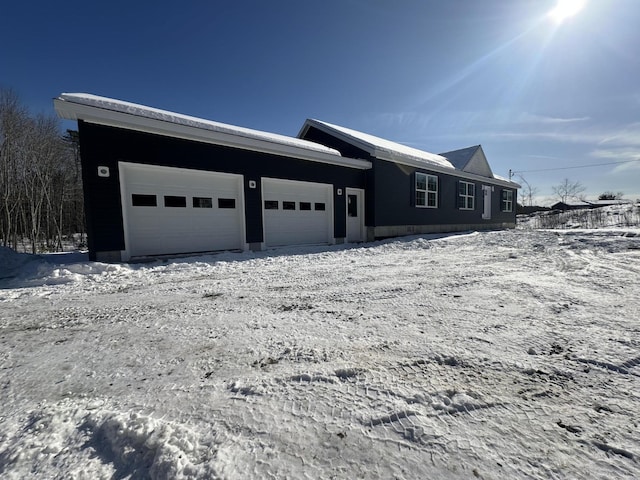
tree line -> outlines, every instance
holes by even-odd
[[[71,240],[74,234],[85,234],[80,159],[77,132],[71,131],[61,135],[60,122],[54,115],[32,115],[21,102],[18,95],[13,90],[0,88],[0,241],[3,246],[35,253],[49,251],[62,251],[65,244]]]

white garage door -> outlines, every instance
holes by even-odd
[[[332,186],[324,184],[264,178],[262,182],[263,212],[264,218],[265,244],[271,246],[312,244],[323,244],[330,243],[333,239],[333,219]]]
[[[242,190],[242,176],[187,169],[152,166],[120,162],[119,167],[125,228],[126,252],[129,257],[236,249],[243,248],[244,224],[244,212]]]

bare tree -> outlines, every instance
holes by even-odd
[[[85,230],[78,211],[82,211],[82,195],[77,142],[66,140],[61,136],[58,119],[52,116],[41,115],[34,117],[30,116],[13,91],[0,89],[0,237],[3,246],[10,246],[16,249],[26,241],[31,252],[62,250],[64,237],[72,233],[81,233]]]
[[[577,181],[572,181],[567,178],[566,177],[560,185],[552,186],[552,190],[554,195],[559,198],[561,202],[566,203],[570,199],[579,199],[581,193],[585,191],[585,187],[581,183]]]

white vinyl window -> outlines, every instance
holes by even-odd
[[[467,182],[461,181],[459,182],[458,203],[458,208],[462,210],[474,210],[475,206],[475,184]]]
[[[438,177],[433,175],[429,175],[422,173],[415,173],[415,191],[416,197],[415,199],[417,207],[437,208],[438,206],[437,200],[438,194]]]
[[[513,210],[513,191],[509,190],[502,190],[501,206],[503,212],[512,212]]]

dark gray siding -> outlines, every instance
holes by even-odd
[[[302,138],[339,150],[343,156],[365,159],[372,162],[374,168],[366,172],[366,205],[365,222],[368,227],[406,225],[486,225],[510,223],[515,224],[515,215],[517,191],[513,188],[513,212],[501,212],[501,192],[503,188],[492,183],[491,179],[481,182],[394,163],[374,158],[365,151],[355,146],[316,128],[309,127]],[[415,207],[414,175],[416,171],[434,175],[439,178],[438,209]],[[462,210],[458,208],[458,186],[460,179],[475,184],[475,210]],[[482,220],[483,207],[482,185],[493,185],[492,200],[492,219]]]
[[[314,127],[309,127],[301,138],[335,149],[339,151],[343,157],[361,159],[373,162],[376,159],[367,152],[351,144],[324,132]],[[365,197],[365,225],[369,226],[373,226],[375,222],[375,204],[376,190],[375,179],[376,173],[375,168],[363,171],[366,192]]]
[[[484,224],[489,225],[515,222],[516,191],[514,190],[513,212],[501,212],[501,192],[503,188],[491,183],[490,178],[485,182],[475,181],[428,170],[411,167],[381,160],[374,160],[374,168],[376,172],[375,223],[370,226],[411,225],[443,225],[464,224],[473,225]],[[415,206],[415,172],[438,176],[438,208],[421,208]],[[475,184],[475,208],[471,210],[458,209],[458,189],[460,180]],[[482,185],[493,185],[492,200],[492,214],[490,220],[482,220],[483,206]]]
[[[263,242],[261,178],[268,177],[330,184],[334,185],[334,237],[345,237],[345,222],[344,191],[346,187],[365,188],[365,171],[361,170],[251,151],[202,143],[122,129],[97,125],[80,121],[79,125],[87,218],[87,226],[90,255],[95,257],[95,251],[115,251],[124,249],[124,238],[118,167],[118,161],[241,174],[245,176],[244,193],[245,197],[246,243]],[[106,166],[110,168],[110,178],[97,177],[97,166]],[[249,188],[249,180],[256,180],[256,189]],[[341,198],[335,194],[337,188],[344,190]]]

